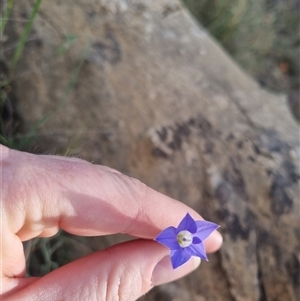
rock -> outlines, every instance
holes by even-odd
[[[31,144],[30,151],[76,155],[91,161],[111,166],[140,179],[152,187],[184,202],[200,212],[207,219],[221,224],[224,237],[224,245],[220,252],[210,256],[210,263],[202,263],[201,268],[191,275],[179,281],[155,289],[140,300],[199,300],[222,301],[297,300],[299,268],[299,214],[299,127],[292,118],[283,95],[279,96],[263,90],[239,68],[217,43],[192,18],[175,0],[152,1],[68,1],[44,1],[16,73],[12,91],[17,99],[17,110],[22,117],[24,133],[34,127],[35,142]],[[7,32],[10,37],[3,45],[7,48],[21,32],[22,23],[10,23]],[[19,2],[14,6],[13,19],[19,19],[31,11],[27,2]],[[73,45],[65,46],[71,34],[74,38]],[[7,61],[12,55],[8,49],[5,53]],[[98,239],[99,248],[107,244]]]

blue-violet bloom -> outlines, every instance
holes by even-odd
[[[202,220],[196,221],[187,213],[186,215],[176,228],[172,226],[167,228],[160,233],[155,239],[158,242],[162,244],[170,249],[170,255],[173,269],[175,269],[182,265],[189,260],[192,256],[196,256],[207,261],[208,260],[203,242],[214,231],[219,227],[217,224],[210,222]]]

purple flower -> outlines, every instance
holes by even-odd
[[[203,242],[209,235],[219,227],[217,224],[210,222],[202,220],[196,221],[187,213],[186,215],[180,223],[177,228],[172,226],[167,228],[160,233],[155,239],[158,242],[162,244],[170,249],[170,254],[173,270],[182,265],[189,260],[192,256],[196,256],[207,261],[208,260]]]

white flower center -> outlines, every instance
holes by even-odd
[[[180,247],[184,248],[190,246],[192,244],[193,238],[192,234],[188,231],[186,230],[182,230],[184,231],[179,232],[177,236],[177,241],[180,246]]]

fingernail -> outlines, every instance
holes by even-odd
[[[159,285],[176,280],[190,273],[196,269],[197,268],[198,268],[201,262],[200,258],[196,257],[192,257],[188,262],[176,269],[173,269],[170,258],[171,257],[167,256],[160,260],[156,266],[153,271],[152,278],[152,284],[155,286]]]

